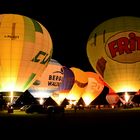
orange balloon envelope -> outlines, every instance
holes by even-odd
[[[100,77],[99,74],[98,74],[94,72],[85,72],[88,78],[88,85],[86,86],[85,91],[82,95],[82,97],[84,101],[86,104],[87,105],[89,105],[91,102],[92,101],[101,93],[104,87],[104,83]]]
[[[78,101],[82,95],[84,91],[86,86],[87,86],[88,82],[88,78],[86,74],[83,70],[79,69],[80,68],[71,67],[70,69],[73,71],[75,79],[75,81],[72,88],[69,93],[67,97],[67,99]]]

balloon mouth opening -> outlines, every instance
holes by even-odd
[[[1,94],[3,98],[7,103],[14,104],[14,102],[25,92],[18,92],[10,91],[8,92],[1,92]]]
[[[134,92],[130,91],[132,92],[126,91],[128,92],[118,92],[116,93],[120,96],[122,96],[127,93],[130,95],[134,95],[138,92]]]
[[[133,97],[134,97],[137,92],[119,92],[116,94],[118,94],[121,101],[124,105],[131,104],[132,102]]]

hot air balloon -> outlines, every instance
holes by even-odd
[[[50,60],[47,67],[46,68],[39,78],[33,83],[29,89],[28,89],[31,94],[36,98],[38,98],[42,100],[43,99],[51,96],[55,98],[55,96],[59,96],[57,95],[56,95],[55,91],[57,91],[62,81],[64,73],[63,68],[63,67],[58,61],[54,59],[50,59]]]
[[[109,104],[109,106],[110,104],[112,108],[114,108],[116,104],[117,104],[120,99],[120,97],[109,85],[105,82],[104,81],[104,86],[108,87],[109,90],[106,96],[106,99]]]
[[[56,95],[55,101],[58,102],[56,103],[60,105],[66,97],[68,93],[71,89],[74,83],[75,79],[73,71],[69,68],[65,66],[63,66],[64,75],[62,79],[62,81],[59,87],[58,86],[58,90],[54,93],[58,95],[57,97]]]
[[[75,79],[75,81],[72,87],[72,88],[69,92],[66,98],[72,103],[69,104],[76,104],[76,103],[80,98],[80,96],[81,98],[84,91],[86,86],[87,86],[88,82],[88,78],[86,74],[83,70],[80,69],[75,67],[74,67],[69,68],[73,71]]]
[[[71,89],[74,83],[75,79],[73,71],[69,68],[68,68],[65,66],[63,66],[64,75],[62,81],[62,82],[59,87],[58,90],[60,92],[68,93]]]
[[[119,95],[112,90],[110,89],[112,88],[109,88],[109,92],[106,96],[106,97],[107,102],[112,106],[110,107],[114,108],[116,104],[117,104],[120,99]]]
[[[136,17],[126,16],[121,16],[123,17],[118,17],[110,19],[102,23],[93,30],[89,37],[87,44],[87,54],[89,61],[96,72],[100,74],[105,82],[107,82],[107,83],[117,94],[126,92],[133,93],[137,92],[140,87],[140,73],[139,75],[140,64],[140,18]]]
[[[48,64],[49,61],[52,55],[52,41],[49,33],[45,27],[42,24],[35,20],[31,18],[24,16],[16,14],[0,14],[0,92],[11,92],[15,91],[19,92],[23,92],[28,89],[28,88],[44,70]]]
[[[86,86],[85,91],[82,95],[82,97],[86,105],[89,105],[102,91],[104,87],[104,83],[100,77],[99,74],[98,74],[94,72],[85,72],[88,78],[88,85]]]

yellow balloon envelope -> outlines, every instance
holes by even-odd
[[[105,82],[107,82],[110,86],[112,88],[117,92],[123,92],[127,91],[132,92],[138,91],[140,87],[140,18],[136,17],[122,16],[123,17],[119,17],[113,18],[104,22],[95,28],[91,34],[90,35],[87,44],[87,53],[89,60],[91,64],[95,70],[97,72],[101,75]]]
[[[20,15],[14,14],[1,14],[0,17],[0,90],[1,92],[10,91],[16,91],[23,92],[35,81],[38,76],[40,76],[48,64],[49,61],[52,55],[52,41],[50,35],[45,27],[37,21],[28,17]]]

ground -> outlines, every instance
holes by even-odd
[[[5,132],[12,131],[14,130],[14,133],[21,133],[21,135],[26,136],[28,137],[30,133],[33,137],[37,134],[47,134],[47,136],[51,135],[52,136],[56,136],[56,134],[61,134],[61,136],[64,134],[70,137],[74,135],[74,136],[78,137],[79,136],[86,135],[90,138],[91,135],[101,137],[104,135],[107,138],[112,137],[111,134],[115,134],[116,136],[114,137],[118,137],[123,134],[126,138],[127,137],[129,133],[129,137],[134,136],[132,137],[136,136],[137,132],[139,131],[138,127],[140,126],[140,108],[134,108],[130,109],[105,109],[81,110],[77,110],[76,112],[73,110],[66,110],[64,116],[54,115],[56,116],[49,116],[45,114],[26,114],[25,112],[21,111],[14,110],[14,113],[9,113],[6,111],[1,111],[0,114],[0,129]]]

